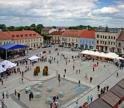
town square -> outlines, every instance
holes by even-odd
[[[124,0],[0,0],[0,108],[124,108],[124,10]]]
[[[38,51],[33,50],[30,54],[23,58],[23,60],[31,56],[32,54],[40,57],[43,54],[40,52],[47,52],[44,54],[47,59],[47,61],[38,61],[32,65],[33,64],[19,64],[18,68],[20,68],[21,72],[24,72],[23,78],[23,82],[22,79],[22,74],[19,72],[13,73],[9,76],[3,80],[3,84],[1,87],[1,93],[6,92],[4,93],[9,93],[10,97],[5,99],[5,101],[8,105],[14,107],[18,107],[15,105],[17,105],[21,108],[21,107],[32,108],[40,108],[41,104],[44,108],[49,108],[49,105],[52,100],[53,96],[58,96],[60,98],[57,100],[59,108],[60,107],[66,108],[76,107],[76,103],[78,100],[78,105],[80,105],[84,103],[82,102],[87,102],[87,98],[91,96],[92,96],[94,101],[97,97],[98,99],[97,85],[99,85],[102,87],[107,86],[111,87],[115,84],[121,79],[123,78],[123,69],[121,69],[111,62],[108,63],[100,61],[94,60],[82,60],[79,56],[80,52],[78,51],[71,51],[71,49],[67,48],[62,48],[57,46],[53,46],[49,48],[43,48],[36,50]],[[41,67],[40,68],[40,72],[38,76],[34,76],[34,68],[37,66]],[[43,73],[43,68],[44,66],[48,66],[48,76],[44,76]],[[33,93],[34,97],[30,102],[29,98],[29,94],[25,91],[29,92],[29,90],[27,89],[30,89]],[[15,90],[20,93],[20,98],[18,101],[18,94],[14,95]],[[93,65],[98,63],[98,65],[93,72],[93,68],[92,70]],[[61,79],[60,83],[58,80],[58,76],[60,74]],[[90,77],[92,77],[92,82],[90,82]],[[80,80],[80,84],[79,86],[79,82]],[[17,58],[16,61],[18,61]],[[48,61],[51,60],[51,62]],[[29,68],[28,70],[26,69]],[[117,75],[118,72],[118,77]],[[90,103],[90,98],[89,101]]]

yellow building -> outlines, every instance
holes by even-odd
[[[0,32],[0,45],[3,45],[9,43],[17,43],[26,45],[30,48],[34,48],[32,49],[37,48],[38,48],[42,46],[43,42],[43,37],[39,34],[34,31],[28,30],[24,30],[22,31],[14,31]]]
[[[59,44],[60,42],[63,31],[55,31],[49,34],[51,37],[51,43],[55,44]]]

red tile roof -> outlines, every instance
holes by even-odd
[[[95,31],[93,30],[88,30],[84,29],[86,30],[66,30],[63,34],[62,32],[62,36],[70,37],[74,37],[85,38],[93,38],[94,40],[95,36]]]
[[[7,32],[0,32],[0,40],[7,40],[11,39]]]
[[[37,38],[41,37],[40,34],[39,34],[34,31],[28,30],[24,30],[22,31],[10,31],[4,32],[0,32],[0,40],[6,40],[10,39],[14,40],[23,39],[27,39],[30,38],[28,39],[33,38]]]
[[[124,41],[124,31],[121,31],[121,32],[117,40],[120,41]]]
[[[79,37],[79,30],[65,30],[62,34],[62,36],[69,37]]]
[[[79,31],[79,34],[80,38],[91,38],[95,39],[95,31],[93,30],[83,30]]]
[[[49,34],[51,35],[62,35],[63,31],[55,31],[51,33]]]

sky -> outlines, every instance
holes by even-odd
[[[46,26],[66,26],[85,25],[99,26],[118,27],[124,27],[124,0],[0,0],[0,24],[12,25],[16,26],[23,25],[29,25],[33,23],[38,24],[42,24]]]

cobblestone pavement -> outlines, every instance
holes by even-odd
[[[79,59],[75,59],[75,61],[74,62],[71,58],[72,54],[74,56],[78,55],[79,52],[73,52],[69,49],[65,48],[60,48],[58,52],[63,54],[70,59],[70,63],[66,63],[62,56],[57,56],[57,51],[55,51],[55,48],[49,48],[45,49],[41,49],[36,51],[31,52],[25,57],[28,57],[34,54],[37,54],[44,50],[51,50],[51,54],[48,54],[47,57],[50,58],[50,56],[55,57],[56,57],[56,61],[51,64],[50,64],[47,62],[39,62],[32,66],[30,71],[29,71],[24,74],[25,80],[24,78],[24,83],[21,82],[21,75],[19,74],[14,74],[6,79],[4,81],[4,85],[1,85],[0,88],[0,93],[4,92],[2,91],[9,92],[9,94],[15,93],[14,92],[15,89],[20,90],[21,90],[30,85],[33,85],[39,83],[39,82],[47,80],[51,78],[56,77],[57,74],[60,74],[63,78],[64,72],[65,67],[67,71],[65,75],[65,77],[66,79],[72,81],[76,83],[78,83],[79,79],[81,82],[81,84],[86,85],[90,87],[86,92],[81,94],[75,98],[70,100],[62,105],[63,108],[78,108],[78,106],[87,101],[87,96],[93,95],[93,99],[96,99],[97,97],[97,92],[98,94],[96,87],[99,83],[101,87],[103,87],[108,85],[111,87],[117,83],[117,82],[123,78],[124,78],[124,70],[122,70],[118,69],[115,65],[111,63],[99,62],[99,66],[98,66],[93,73],[92,69],[92,65],[98,61],[95,61],[94,63],[91,61],[82,61]],[[49,68],[49,76],[45,77],[42,75],[42,71],[37,77],[35,76],[33,76],[33,72],[35,66],[39,66],[40,66],[42,70],[45,65],[46,67],[46,64]],[[10,95],[9,99],[5,99],[5,102],[8,108],[24,108],[16,102],[14,98],[13,100]],[[89,77],[93,77],[93,79],[92,83],[89,82]],[[26,66],[22,65],[20,70],[24,70]],[[116,75],[117,71],[119,73],[119,77],[117,79]],[[80,73],[76,73],[77,68],[78,69],[80,69]],[[88,79],[85,78],[86,74],[87,74]],[[75,67],[74,71],[73,69],[73,64]],[[48,108],[46,107],[42,106],[44,108]],[[57,61],[59,62],[57,65]],[[78,103],[77,105],[77,101],[78,99]]]

